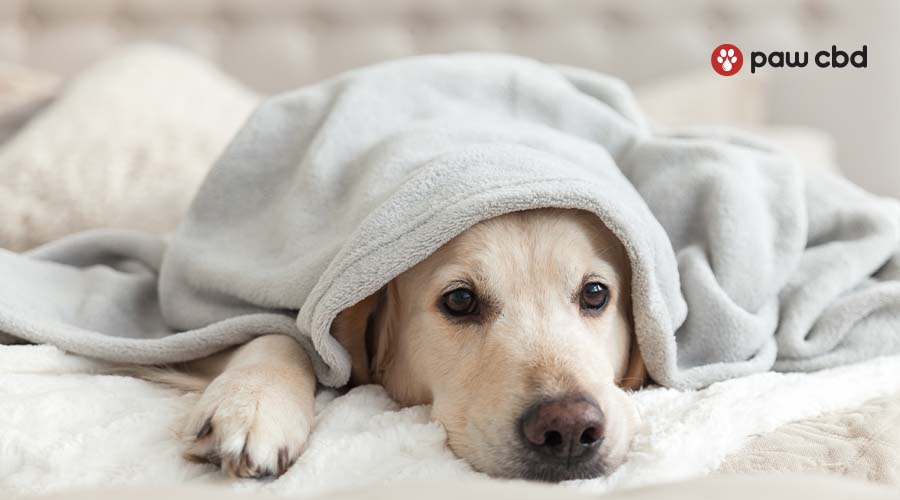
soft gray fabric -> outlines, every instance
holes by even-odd
[[[639,344],[653,379],[666,386],[693,387],[763,370],[810,370],[900,351],[900,204],[874,197],[835,177],[804,179],[787,160],[749,139],[716,131],[664,136],[651,130],[622,82],[591,72],[550,66],[509,56],[459,55],[410,59],[370,67],[267,100],[250,119],[208,175],[186,219],[168,245],[152,236],[118,231],[100,231],[76,235],[26,254],[0,253],[0,333],[114,361],[156,363],[191,359],[269,332],[293,334],[311,350],[319,380],[328,386],[346,383],[350,370],[349,356],[328,333],[335,314],[372,293],[469,226],[498,214],[539,207],[570,207],[594,211],[624,242],[632,263],[634,315]]]

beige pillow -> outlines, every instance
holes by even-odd
[[[181,219],[207,170],[255,106],[258,98],[202,60],[159,46],[139,46],[127,49],[89,69],[70,82],[48,106],[30,120],[0,147],[0,247],[21,251],[74,232],[97,227],[123,227],[161,233],[171,231]]]
[[[813,175],[824,172],[835,174],[840,174],[837,162],[836,144],[833,138],[823,131],[801,126],[781,126],[773,125],[759,128],[748,127],[748,130],[767,140],[774,148],[793,158],[801,169],[808,175]]]
[[[824,132],[806,127],[767,125],[767,111],[769,103],[769,81],[762,75],[737,75],[726,78],[709,71],[703,71],[675,76],[634,88],[637,100],[654,125],[662,129],[679,129],[711,125],[724,125],[748,130],[763,138],[775,148],[794,158],[799,166],[808,174],[824,172],[838,173],[834,140]]]
[[[0,145],[4,142],[26,123],[28,119],[50,102],[58,90],[59,84],[59,78],[51,74],[5,62],[0,62]]]
[[[766,111],[768,103],[768,81],[763,77],[738,75],[727,78],[719,76],[710,70],[672,76],[652,83],[635,86],[634,91],[638,102],[654,124],[663,128],[679,128],[700,125],[719,124],[740,127],[759,127],[765,124],[767,117]]]

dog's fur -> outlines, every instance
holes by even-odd
[[[371,296],[337,315],[331,333],[352,355],[352,385],[379,383],[402,405],[431,404],[433,417],[445,427],[451,449],[478,469],[495,476],[557,480],[601,475],[622,462],[639,416],[623,389],[638,389],[648,378],[633,336],[630,296],[630,265],[622,245],[594,215],[574,210],[542,209],[504,215],[475,225]],[[189,458],[219,463],[230,475],[246,477],[283,473],[300,454],[313,427],[315,379],[309,358],[297,342],[286,336],[268,335],[226,352],[182,366],[183,372],[155,371],[148,378],[204,390],[186,428]],[[520,431],[524,413],[538,403],[569,397],[591,402],[603,411],[603,437],[596,460],[577,464],[551,463],[529,448]],[[478,299],[478,314],[464,318],[453,317],[440,305],[444,295],[460,286],[473,291]],[[609,289],[609,302],[602,311],[586,311],[578,300],[587,281],[602,282]]]

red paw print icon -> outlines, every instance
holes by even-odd
[[[711,56],[711,64],[714,70],[719,74],[723,76],[731,76],[739,72],[743,64],[743,56],[739,48],[732,44],[721,44],[714,49]]]

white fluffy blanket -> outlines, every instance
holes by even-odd
[[[21,249],[83,228],[112,225],[164,231],[174,226],[209,163],[251,109],[257,97],[237,87],[203,65],[151,50],[99,66],[70,88],[65,97],[0,149],[4,179],[0,187],[0,246]],[[180,457],[179,422],[196,397],[128,377],[97,375],[98,365],[47,346],[0,346],[0,493],[52,492],[74,487],[226,481],[215,468],[186,462]],[[809,374],[762,374],[717,384],[701,391],[646,390],[634,395],[644,417],[627,464],[608,478],[578,483],[574,486],[599,491],[710,473],[752,436],[770,431],[784,423],[858,405],[868,399],[900,392],[900,356]],[[332,391],[318,395],[318,421],[305,455],[284,477],[272,482],[243,481],[232,483],[237,490],[265,489],[284,494],[307,494],[392,480],[458,478],[477,474],[447,451],[443,429],[428,419],[428,407],[398,409],[379,387],[367,386],[338,397]],[[115,89],[141,89],[160,98],[137,103]],[[169,99],[178,88],[183,99]],[[126,205],[139,212],[117,210]]]
[[[35,493],[89,486],[156,485],[203,482],[228,483],[214,467],[186,462],[181,458],[178,434],[180,420],[197,397],[127,377],[89,374],[99,368],[93,362],[63,353],[50,346],[9,346],[0,348],[0,492]],[[858,405],[869,399],[900,391],[900,357],[894,356],[810,374],[766,373],[720,383],[700,391],[650,389],[633,394],[644,417],[626,464],[608,478],[576,482],[572,486],[596,492],[709,474],[715,470],[727,455],[741,448],[752,436],[772,431],[780,424]],[[338,398],[334,392],[322,392],[317,399],[317,423],[305,454],[282,478],[272,481],[239,480],[231,484],[238,490],[265,490],[282,494],[305,495],[378,483],[411,479],[451,479],[479,475],[445,448],[443,429],[428,418],[428,407],[398,408],[378,386],[361,386]]]

